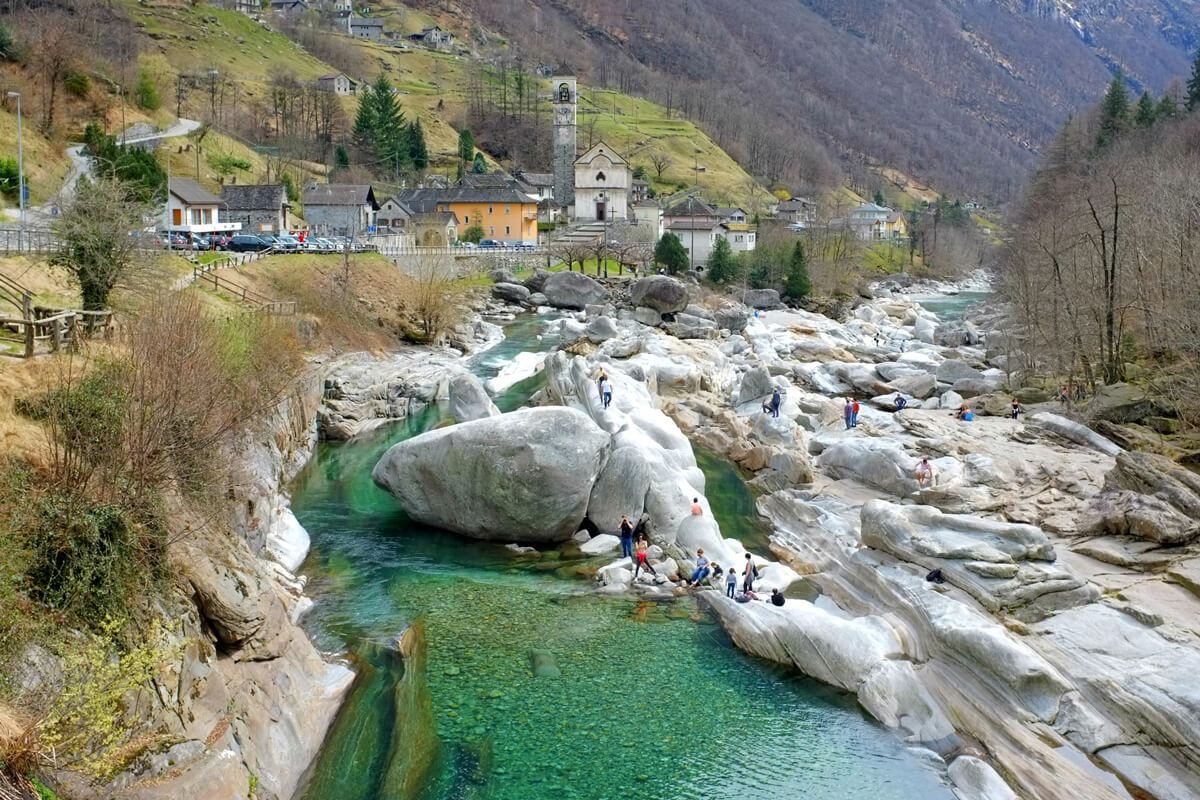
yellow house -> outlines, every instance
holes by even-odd
[[[903,238],[908,236],[907,225],[904,214],[898,211],[891,211],[886,218],[884,232],[884,238]]]
[[[492,187],[452,187],[444,189],[418,189],[402,191],[397,198],[416,210],[424,212],[453,213],[458,220],[458,232],[460,236],[468,229],[478,226],[482,229],[484,238],[493,239],[506,245],[537,244],[537,203],[526,194],[510,185]]]

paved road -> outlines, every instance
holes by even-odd
[[[82,153],[83,145],[73,145],[64,151],[71,163],[71,168],[61,189],[53,200],[40,206],[27,208],[27,223],[31,225],[47,224],[53,219],[53,209],[70,200],[80,178],[90,172],[90,160]],[[143,142],[182,136],[200,127],[201,122],[180,118],[163,130],[147,135],[132,137],[125,140],[125,144],[137,144]]]

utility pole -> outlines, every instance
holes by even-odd
[[[22,124],[21,105],[21,96],[20,92],[9,91],[8,96],[17,98],[18,146],[18,178],[20,215],[18,252],[22,251],[24,238],[25,224],[26,192],[23,165]]]
[[[171,147],[169,143],[163,145],[167,154],[167,186],[166,207],[165,211],[168,246],[168,250],[170,248],[172,229],[172,221],[170,212],[171,196],[171,182],[170,153]]]
[[[216,82],[217,78],[220,74],[218,70],[210,69],[208,73],[210,84],[210,123],[215,123],[216,118],[215,111],[215,104]]]

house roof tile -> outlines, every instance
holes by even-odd
[[[193,179],[177,177],[170,179],[170,192],[188,205],[221,205],[223,200],[205,189]]]
[[[229,210],[234,211],[267,210],[277,210],[287,202],[286,189],[281,185],[262,184],[264,185],[224,185],[221,189],[221,198]]]
[[[370,205],[377,208],[371,185],[337,184],[312,184],[303,191],[302,201],[305,206],[335,206]]]

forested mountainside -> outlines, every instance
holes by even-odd
[[[1160,93],[1184,74],[1200,40],[1200,3],[1194,0],[680,0],[653,3],[612,0],[429,0],[418,4],[432,11],[465,11],[546,63],[579,73],[590,82],[648,96],[703,123],[720,144],[752,172],[771,181],[818,183],[845,169],[854,174],[874,164],[893,166],[951,192],[1003,199],[1016,193],[1038,154],[1067,116],[1093,100],[1119,67],[1134,88]]]

